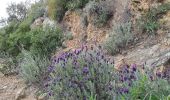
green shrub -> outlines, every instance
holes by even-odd
[[[49,0],[47,5],[48,7],[48,14],[51,19],[56,20],[60,22],[62,19],[64,15],[67,10],[73,10],[81,8],[82,8],[91,0]]]
[[[110,38],[109,36],[107,40],[104,44],[104,46],[109,53],[113,55],[119,52],[120,50],[121,49],[126,47],[131,40],[133,40],[133,34],[131,32],[131,23],[127,22],[129,23],[125,23],[123,24],[117,25],[115,29],[112,30],[114,31],[110,34]]]
[[[90,22],[96,26],[100,27],[104,26],[107,22],[112,16],[112,12],[111,11],[104,2],[98,2],[92,1],[88,3],[86,7],[87,12],[87,16],[91,17],[90,18]]]
[[[0,51],[8,52],[9,54],[13,56],[14,55],[18,53],[18,50],[15,49],[14,51],[15,46],[10,44],[15,44],[14,41],[10,42],[11,41],[11,37],[15,37],[13,36],[14,34],[14,32],[15,34],[17,30],[18,32],[19,23],[15,22],[10,22],[9,25],[8,25],[2,29],[2,31],[0,33],[0,42],[1,40],[0,45]],[[12,52],[17,52],[13,54]]]
[[[66,7],[68,8],[66,9],[75,9],[82,8],[91,0],[69,0],[67,3]]]
[[[166,79],[166,77],[160,77],[157,73],[157,76],[154,74],[152,69],[150,69],[146,68],[145,70],[144,68],[144,73],[140,72],[142,71],[138,69],[135,69],[136,71],[132,73],[130,70],[128,74],[128,70],[126,70],[126,73],[124,72],[123,71],[124,75],[120,77],[123,77],[124,81],[122,86],[127,88],[128,89],[128,93],[123,94],[119,94],[119,99],[122,98],[124,98],[126,100],[138,100],[136,99],[145,100],[166,100],[166,99],[170,92],[170,85]],[[129,78],[131,79],[129,82]],[[135,67],[131,68],[134,69],[134,68]]]
[[[67,32],[65,35],[65,40],[73,40],[73,34],[71,32]]]
[[[16,31],[13,32],[8,35],[10,36],[8,36],[6,41],[7,45],[7,50],[4,50],[7,52],[11,55],[15,57],[21,52],[21,49],[22,47],[28,49],[31,44],[30,43],[30,37],[28,33],[30,30],[30,26],[26,23],[22,22],[16,30]]]
[[[166,14],[166,11],[167,13],[170,9],[170,3],[167,3],[160,5],[157,7],[156,7],[149,9],[149,11],[145,14],[147,15],[145,15],[141,18],[139,22],[140,24],[140,26],[144,31],[145,32],[152,34],[155,34],[158,29],[160,26],[158,20],[159,19],[164,15],[162,14]]]
[[[168,97],[167,95],[167,100],[170,100],[170,94]]]
[[[6,49],[6,45],[7,47],[6,41],[8,37],[9,34],[5,33],[5,29],[3,27],[0,31],[0,52],[7,50]]]
[[[15,73],[17,73],[15,69],[15,67],[16,69],[15,64],[12,57],[8,54],[4,52],[0,52],[0,72],[1,72],[5,75],[9,75]]]
[[[57,48],[58,47],[62,46],[63,39],[63,35],[62,31],[58,28],[54,27],[45,27],[44,29],[40,28],[30,31],[29,33],[31,37],[31,39],[30,44],[31,42],[30,50],[32,53],[36,55],[39,54],[45,55],[49,57],[51,56],[51,52],[52,54]]]
[[[15,32],[17,30],[20,23],[16,21],[11,21],[13,22],[9,22],[8,25],[3,28],[6,35],[7,33],[9,35],[11,33]],[[1,30],[1,32],[2,32],[2,31]]]
[[[23,49],[21,56],[20,54],[19,65],[21,69],[21,74],[26,81],[33,84],[33,83],[36,84],[40,85],[41,86],[43,85],[43,81],[47,76],[47,68],[50,63],[49,62],[48,58],[46,56],[42,56],[41,54],[41,57],[39,56],[32,55],[32,53],[28,51],[24,50]]]
[[[8,19],[7,17],[8,22],[15,21],[13,20],[21,22],[22,20],[26,18],[27,14],[27,9],[26,5],[22,2],[21,2],[17,4],[13,2],[10,2],[12,3],[8,5],[6,9],[7,15],[8,13]]]
[[[54,52],[57,47],[62,46],[63,39],[63,35],[61,30],[59,28],[53,27],[48,27],[48,26],[44,28],[44,29],[40,27],[41,28],[35,28],[37,29],[30,30],[30,26],[27,23],[23,22],[19,25],[19,27],[14,32],[7,34],[4,33],[0,34],[0,41],[3,41],[0,44],[0,50],[3,51],[7,52],[11,55],[15,57],[20,53],[22,48],[27,49],[25,50],[30,50],[33,54],[38,55],[45,55],[50,56],[52,52]]]
[[[51,66],[47,67],[50,74],[49,80],[47,82],[49,94],[49,98],[53,99],[68,100],[68,99],[73,100],[81,100],[85,99],[90,100],[112,100],[114,95],[113,96],[112,89],[112,82],[113,82],[112,78],[112,74],[114,71],[114,65],[108,60],[106,58],[103,54],[101,50],[91,47],[91,49],[89,49],[85,46],[80,49],[77,49],[73,52],[67,52],[62,54],[57,57],[54,57],[52,62],[53,62]]]
[[[38,2],[34,4],[32,4],[30,9],[28,11],[28,15],[26,20],[29,20],[32,24],[33,21],[39,17],[43,17],[43,16],[45,13],[45,4],[44,3],[40,1],[41,2]]]
[[[65,0],[48,0],[48,5],[47,3],[48,9],[48,14],[50,18],[54,20],[61,21],[67,9],[66,10],[66,5],[67,1]]]

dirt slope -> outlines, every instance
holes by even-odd
[[[37,90],[35,89],[37,88],[32,87],[28,87],[21,78],[19,78],[16,76],[4,76],[4,75],[0,73],[0,100],[36,100],[35,96],[34,95]]]

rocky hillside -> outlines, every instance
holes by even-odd
[[[112,63],[116,69],[115,70],[120,69],[126,65],[131,67],[128,67],[128,72],[132,68],[132,71],[134,70],[134,73],[136,73],[136,65],[142,73],[141,68],[145,67],[155,73],[149,82],[151,81],[150,85],[154,79],[157,80],[157,71],[168,76],[166,78],[169,81],[170,74],[170,0],[85,0],[85,1],[79,0],[79,2],[75,1],[75,3],[73,1],[64,1],[61,2],[57,0],[42,0],[34,4],[28,9],[28,13],[25,18],[19,19],[11,17],[12,19],[8,20],[10,24],[0,30],[0,50],[3,53],[0,56],[1,59],[0,70],[3,75],[0,76],[0,100],[46,100],[47,98],[54,100],[56,97],[62,98],[63,100],[83,99],[88,94],[91,99],[86,98],[82,100],[99,100],[105,98],[106,100],[114,99],[110,95],[107,90],[103,89],[105,93],[100,93],[98,89],[102,89],[98,87],[94,81],[90,81],[91,83],[88,83],[91,78],[89,78],[88,82],[83,85],[84,91],[80,88],[80,90],[69,89],[63,86],[67,86],[67,82],[70,82],[72,74],[70,74],[76,65],[80,61],[76,59],[82,60],[79,66],[81,68],[82,65],[83,75],[90,73],[87,67],[88,64],[91,65],[91,63],[80,65],[87,62],[91,57],[91,60],[94,60],[94,67],[96,67],[95,63],[105,66],[101,68],[94,69],[89,70],[95,72],[94,69],[103,75],[100,78],[103,78],[101,84],[98,84],[107,87],[109,83],[109,86],[112,86],[112,83],[110,83],[110,78],[114,76],[109,76],[110,74],[103,74],[103,73],[112,73],[106,67],[112,66]],[[129,85],[128,90],[120,90],[119,87],[123,86],[118,79],[118,90],[113,91],[116,93],[111,95],[119,94],[124,100],[131,98],[132,100],[143,98],[144,100],[148,99],[146,91],[141,93],[146,94],[143,96],[142,94],[133,98],[133,97],[137,91],[131,95],[127,93],[131,93],[130,91],[133,91]],[[103,55],[99,62],[98,57],[100,58],[100,54],[94,55],[96,51],[93,52],[93,48],[97,50],[102,48],[102,50],[105,60],[103,61]],[[81,87],[81,82],[83,83],[80,77],[74,77],[75,79],[73,83],[78,84],[77,87]],[[54,66],[71,66],[71,69],[66,70],[66,72],[60,69],[57,69],[59,67],[53,68]],[[61,84],[55,85],[52,83],[59,80],[63,82]],[[153,98],[151,97],[151,100],[159,100],[154,94]],[[84,51],[92,50],[88,52],[90,57],[85,54]],[[129,79],[130,82],[133,80],[135,82],[140,80],[135,79]],[[122,96],[122,92],[129,96]],[[79,81],[80,78],[80,83],[77,83],[75,81],[77,79]],[[121,72],[115,72],[122,76]],[[114,98],[117,98],[117,100],[120,100],[120,98],[115,96]],[[79,57],[79,54],[82,53],[83,56]],[[111,65],[106,64],[104,62],[111,63]],[[96,94],[96,95],[89,93],[89,91]],[[72,97],[70,99],[67,98],[69,95]],[[75,73],[81,76],[79,72]],[[78,94],[72,94],[73,91]],[[107,81],[106,84],[103,81],[104,80]],[[81,91],[82,94],[76,91]],[[54,85],[56,87],[49,87]],[[71,56],[70,60],[67,59]],[[109,81],[105,80],[106,77]],[[93,56],[97,57],[93,59]],[[93,91],[93,88],[97,89]],[[65,82],[62,78],[64,77]],[[59,72],[54,70],[59,70]],[[149,75],[149,80],[151,76]],[[86,77],[91,77],[87,75]],[[160,100],[165,100],[165,98]],[[69,84],[72,84],[72,81]],[[145,87],[146,90],[148,87]],[[57,77],[61,75],[61,77]],[[93,87],[92,85],[97,87]],[[88,88],[86,92],[86,88]],[[140,88],[136,88],[136,90]],[[15,75],[13,74],[14,71]],[[62,92],[58,91],[61,90]],[[94,79],[97,82],[96,79]],[[110,87],[108,87],[111,90]],[[152,94],[149,93],[152,96]],[[65,97],[62,96],[65,95]]]
[[[89,23],[85,26],[83,26],[83,22],[81,22],[82,18],[82,15],[76,13],[76,11],[70,11],[66,12],[63,23],[67,27],[66,29],[72,33],[73,33],[74,40],[70,40],[66,41],[66,44],[68,48],[74,48],[78,46],[80,47],[81,43],[93,43],[98,42],[96,43],[101,43],[105,41],[109,35],[109,34],[114,26],[114,23],[123,23],[127,22],[131,20],[135,22],[138,19],[150,9],[152,8],[150,7],[155,7],[160,5],[163,3],[169,2],[168,0],[156,2],[155,1],[139,0],[141,1],[135,0],[117,1],[115,0],[114,3],[109,3],[114,9],[113,14],[112,12],[113,17],[109,20],[107,25],[103,27],[99,28],[91,24],[90,17],[92,16],[86,16],[87,18],[87,23]],[[116,63],[118,63],[115,65],[119,65],[123,61],[130,64],[131,63],[135,63],[141,66],[144,64],[149,67],[150,66],[161,66],[168,60],[170,56],[169,51],[170,53],[170,41],[169,24],[169,12],[166,12],[168,13],[162,15],[163,17],[159,19],[160,23],[162,27],[156,31],[157,35],[151,36],[146,36],[146,34],[142,35],[143,34],[139,33],[138,32],[139,36],[135,38],[137,39],[137,43],[135,45],[131,45],[128,49],[123,49],[121,54],[117,54],[114,58]],[[85,9],[82,10],[77,12],[81,13],[84,13]]]

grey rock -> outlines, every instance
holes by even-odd
[[[15,96],[15,100],[20,100],[25,97],[26,97],[25,91],[26,87],[24,87],[19,90],[17,92]]]

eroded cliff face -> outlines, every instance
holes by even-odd
[[[116,66],[120,66],[124,63],[129,63],[127,64],[135,63],[140,66],[142,66],[144,65],[151,68],[153,67],[157,67],[162,69],[162,71],[165,71],[169,69],[170,68],[170,64],[166,66],[166,62],[168,62],[170,58],[170,19],[170,12],[167,12],[163,17],[158,20],[161,27],[161,28],[156,31],[157,35],[143,38],[142,41],[141,41],[133,47],[127,50],[126,51],[125,49],[123,54],[119,54],[114,57],[115,63],[116,61]],[[156,2],[156,0],[132,0],[131,6],[132,18],[132,19],[135,23],[136,19],[138,19],[149,10],[150,7],[154,7],[163,4],[161,3],[165,3],[170,2],[169,0],[157,0],[160,2]],[[163,70],[164,69],[166,70]]]
[[[111,26],[101,27],[103,28],[98,28],[90,23],[89,21],[87,26],[86,26],[83,24],[81,16],[79,15],[74,11],[68,11],[65,16],[64,18],[64,22],[66,25],[68,30],[70,30],[73,35],[75,41],[76,39],[77,41],[82,43],[86,42],[90,43],[88,42],[99,42],[97,43],[104,41],[105,38],[106,40],[107,35],[111,28],[109,27]]]
[[[86,16],[87,18],[87,22],[85,26],[82,21],[82,16],[83,10],[81,10],[79,15],[76,11],[68,11],[65,16],[64,19],[64,23],[67,27],[67,29],[73,33],[74,39],[70,41],[67,41],[67,46],[70,48],[75,47],[81,44],[82,43],[95,43],[93,42],[101,43],[105,41],[109,35],[109,32],[112,31],[113,26],[114,28],[114,23],[124,23],[130,20],[134,22],[135,24],[136,19],[138,19],[149,10],[150,7],[157,6],[164,2],[169,2],[169,0],[165,0],[157,2],[158,1],[152,0],[115,0],[113,6],[114,6],[113,17],[109,20],[107,25],[104,27],[99,28],[95,26],[89,21],[88,20],[90,16]],[[168,12],[167,14],[163,16],[163,18],[159,20],[162,26],[163,24],[164,28],[165,29],[160,29],[157,31],[158,35],[153,37],[149,37],[145,38],[137,44],[131,48],[127,50],[123,50],[123,54],[118,54],[113,58],[117,64],[114,65],[118,66],[122,65],[124,63],[129,63],[127,64],[135,63],[141,66],[145,65],[149,67],[152,66],[161,66],[169,59],[170,59],[170,32],[169,26],[170,28],[170,13]]]
[[[69,11],[65,14],[63,22],[66,27],[67,27],[66,29],[72,33],[74,38],[74,43],[77,46],[79,42],[84,43],[95,43],[93,42],[101,43],[105,41],[109,35],[110,31],[111,31],[114,24],[115,23],[123,23],[130,20],[130,11],[129,7],[130,3],[130,0],[106,0],[107,6],[111,9],[112,15],[112,17],[108,20],[106,25],[101,27],[96,27],[98,26],[93,25],[91,20],[95,20],[89,15],[85,15],[87,11],[86,10],[86,9],[75,11]],[[67,47],[70,47],[71,44],[67,42]],[[73,40],[71,41],[72,43],[73,41]]]

